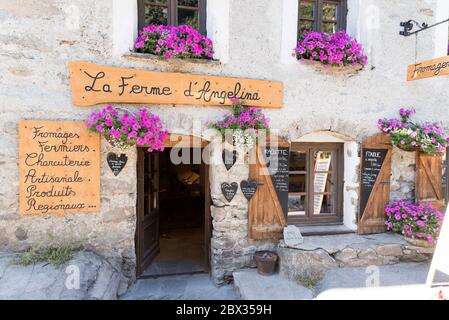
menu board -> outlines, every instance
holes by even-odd
[[[360,218],[364,212],[371,193],[378,177],[380,173],[382,166],[387,154],[388,150],[386,149],[363,149],[361,163],[362,167],[361,172],[361,189],[360,193],[361,197],[360,202]]]
[[[21,120],[19,124],[19,146],[20,212],[25,215],[62,214],[70,212],[93,212],[99,210],[100,202],[100,139],[98,134],[91,133],[87,130],[84,122],[72,122],[29,120]]]
[[[273,184],[284,215],[287,216],[288,212],[289,171],[289,147],[279,147],[275,148],[266,148],[266,156],[268,160],[268,164],[267,164],[269,173],[270,173]]]

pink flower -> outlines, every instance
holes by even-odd
[[[103,127],[100,125],[98,125],[95,127],[98,132],[102,132],[103,131]]]
[[[144,42],[143,41],[139,41],[135,44],[135,48],[137,48],[138,49],[143,47],[144,46]]]

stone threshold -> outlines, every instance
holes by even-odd
[[[345,234],[354,233],[356,232],[352,230],[342,224],[338,224],[336,225],[297,225],[297,226],[300,230],[301,234],[304,236],[327,235]]]
[[[352,234],[321,236],[310,236],[304,237],[303,243],[296,248],[288,248],[282,240],[281,240],[277,250],[279,257],[279,271],[281,275],[291,280],[295,280],[303,276],[311,273],[315,274],[320,273],[332,268],[353,267],[360,267],[374,265],[391,265],[403,262],[422,262],[431,260],[434,251],[433,247],[427,248],[414,246],[410,244],[398,235],[387,233],[382,234],[364,235]]]

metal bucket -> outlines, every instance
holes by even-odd
[[[259,251],[255,252],[254,257],[256,262],[257,270],[260,275],[271,275],[275,272],[276,268],[276,264],[278,259],[278,255],[274,252],[270,251]]]

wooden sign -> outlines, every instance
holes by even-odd
[[[245,197],[248,201],[253,197],[257,190],[258,182],[253,180],[250,181],[244,180],[240,182],[240,187]]]
[[[224,149],[222,153],[222,156],[223,162],[228,172],[230,170],[235,163],[237,159],[237,151],[235,150],[231,151],[226,149]]]
[[[29,120],[21,120],[19,124],[19,148],[20,212],[27,215],[36,214],[60,214],[72,212],[93,212],[99,210],[100,202],[100,138],[98,134],[88,132],[84,122],[72,122]]]
[[[225,198],[228,202],[231,202],[235,195],[238,189],[238,185],[235,181],[230,184],[226,182],[225,182],[221,184],[221,189],[223,194]]]
[[[360,176],[359,201],[358,224],[358,234],[380,233],[386,231],[385,222],[385,208],[390,198],[391,162],[392,148],[391,139],[384,134],[379,134],[363,140],[361,153]]]
[[[110,152],[112,153],[108,153],[107,157],[107,161],[108,165],[115,176],[117,176],[122,170],[125,166],[127,162],[128,159],[126,155],[122,153],[119,157],[117,154]]]
[[[425,61],[415,64],[408,66],[407,77],[408,81],[418,80],[426,78],[447,75],[449,75],[449,56],[439,58]]]
[[[283,212],[285,217],[287,216],[288,212],[288,203],[289,169],[289,147],[285,146],[279,146],[275,148],[267,148],[265,153],[268,160],[268,170],[270,175],[279,201]]]
[[[282,82],[237,78],[231,78],[215,76],[207,76],[178,73],[167,73],[110,67],[96,65],[81,61],[75,61],[70,64],[70,69],[73,103],[78,106],[89,106],[102,103],[138,103],[196,105],[207,105],[216,106],[231,105],[233,97],[244,100],[251,106],[274,108],[282,108],[283,100],[283,86]]]

